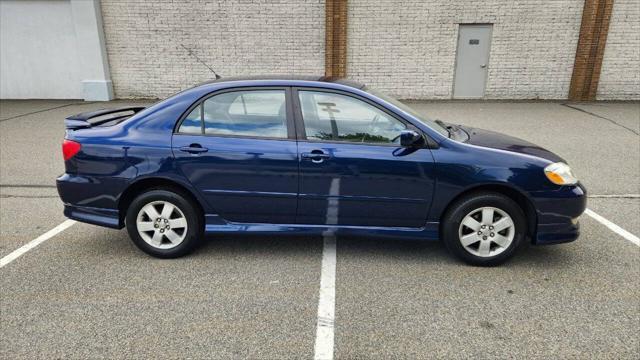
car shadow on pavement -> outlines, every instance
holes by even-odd
[[[369,258],[373,260],[383,258],[388,258],[396,261],[429,263],[434,264],[457,264],[465,266],[465,264],[449,253],[443,243],[438,241],[401,240],[393,239],[338,238],[338,259],[346,257],[356,257],[362,260]],[[509,267],[561,267],[570,262],[572,253],[570,245],[542,246],[535,246],[528,243],[521,245],[514,257],[502,265]]]
[[[538,246],[528,243],[526,244],[522,244],[512,259],[505,264],[509,266],[520,267],[561,268],[565,267],[569,264],[576,262],[576,256],[574,245],[570,243],[566,244]]]
[[[383,259],[387,260],[407,262],[442,263],[454,263],[456,260],[450,256],[441,242],[437,241],[424,241],[416,240],[394,239],[361,238],[355,237],[339,237],[337,244],[338,259],[345,258],[357,258],[360,262],[368,259],[377,260]]]
[[[254,255],[258,254],[266,256],[277,255],[284,255],[289,256],[299,254],[309,254],[311,251],[321,255],[322,249],[322,238],[316,237],[282,236],[278,237],[259,235],[236,235],[232,236],[216,235],[208,235],[202,240],[200,244],[190,256],[206,256],[209,254],[223,254],[236,255],[247,254]]]
[[[440,241],[429,241],[351,237],[338,237],[337,248],[338,261],[349,259],[380,261],[450,265],[457,264],[465,266],[462,262],[452,256]],[[202,242],[189,257],[202,259],[208,257],[241,256],[282,257],[286,258],[298,255],[322,255],[322,238],[318,236],[289,236],[237,235],[231,236],[215,235],[205,237]],[[514,257],[502,266],[515,267],[561,267],[570,262],[573,255],[571,244],[551,246],[535,246],[528,243],[521,245]],[[118,231],[102,229],[93,237],[104,241],[94,241],[92,248],[85,248],[86,252],[107,254],[115,256],[149,257],[135,247],[124,230]]]

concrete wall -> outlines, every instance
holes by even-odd
[[[9,99],[42,98],[65,99],[108,100],[113,98],[103,38],[101,16],[97,0],[1,0],[0,8],[0,98]]]
[[[567,99],[580,26],[584,0],[539,0],[523,1],[501,0],[448,1],[430,0],[413,0],[403,2],[402,6],[391,0],[370,1],[364,0],[349,0],[348,67],[347,73],[351,77],[402,98],[429,98],[446,99],[452,96],[458,29],[458,23],[494,23],[486,91],[486,98],[509,99]]]
[[[197,0],[182,2],[170,0],[159,0],[144,2],[125,0],[103,0],[102,8],[107,47],[116,96],[120,98],[139,97],[163,97],[202,81],[213,78],[213,74],[184,49],[182,44],[223,76],[259,74],[324,74],[324,0],[229,1],[211,1]]]
[[[640,0],[615,0],[605,51],[597,94],[597,100],[640,100]]]
[[[78,70],[79,64],[76,48],[76,41],[70,2],[61,0],[23,1],[10,0],[0,2],[0,98],[82,98],[81,75]]]

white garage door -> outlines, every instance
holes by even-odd
[[[83,95],[75,32],[70,2],[66,0],[1,0],[0,5],[0,98],[9,99],[41,98],[46,99],[82,99]]]

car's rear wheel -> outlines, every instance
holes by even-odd
[[[129,235],[136,246],[148,254],[161,258],[173,258],[182,256],[192,251],[199,241],[202,235],[201,217],[196,208],[188,198],[182,194],[170,190],[156,189],[141,194],[134,199],[128,209],[125,222]]]
[[[526,235],[526,221],[522,210],[517,203],[508,197],[497,193],[477,193],[464,197],[453,204],[445,216],[442,225],[444,243],[451,252],[469,264],[483,266],[491,266],[501,264],[512,256]]]

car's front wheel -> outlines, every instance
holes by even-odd
[[[489,266],[497,265],[509,259],[523,240],[526,233],[526,221],[523,212],[517,203],[508,197],[497,193],[476,193],[459,200],[451,206],[444,219],[442,228],[444,242],[450,252],[472,265]]]
[[[146,192],[140,195],[133,200],[128,209],[125,222],[129,235],[136,246],[148,254],[161,258],[173,258],[182,256],[192,251],[199,241],[202,232],[200,216],[194,205],[183,194],[165,189],[159,189]]]

